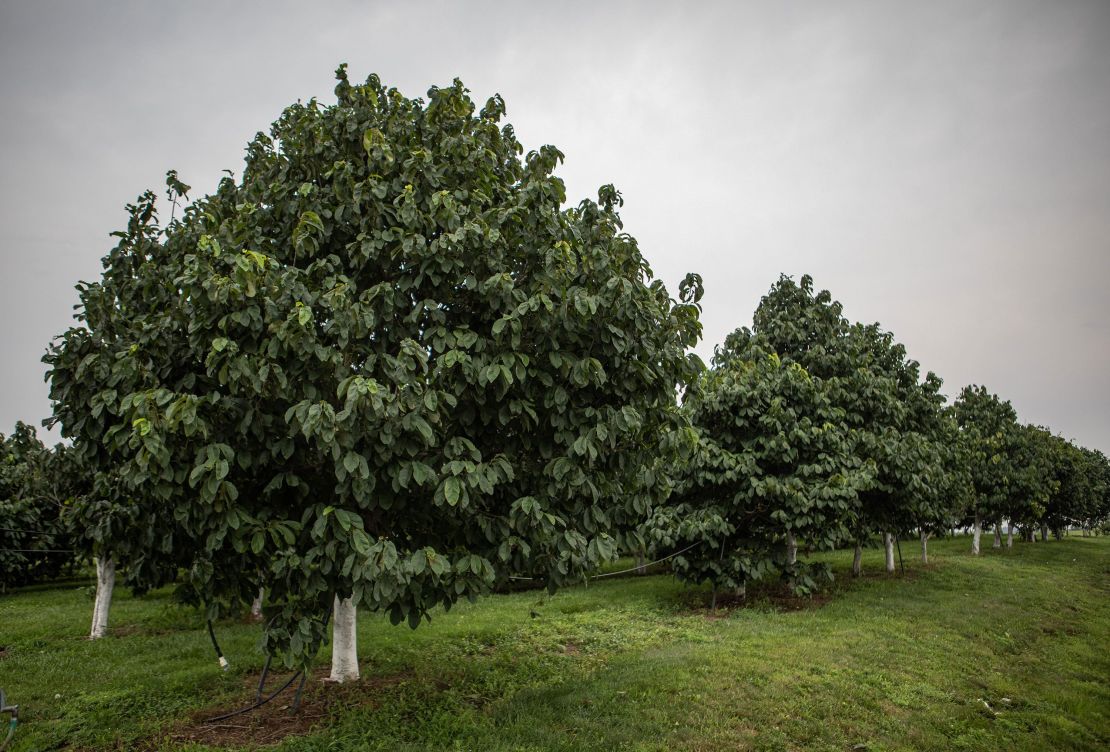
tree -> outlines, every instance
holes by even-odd
[[[1091,487],[1087,502],[1077,513],[1077,522],[1082,528],[1085,536],[1093,530],[1105,525],[1110,517],[1110,461],[1101,451],[1083,448],[1087,460]]]
[[[872,462],[876,469],[875,481],[860,493],[860,512],[855,532],[857,544],[853,573],[859,575],[861,541],[878,532],[883,536],[887,573],[894,573],[894,540],[916,530],[920,538],[922,562],[928,562],[928,537],[949,524],[953,505],[959,497],[958,461],[951,448],[956,429],[943,409],[942,380],[930,371],[922,379],[918,362],[907,357],[906,349],[878,324],[854,324],[845,340],[854,368],[839,378],[841,400],[858,436],[855,451],[861,457]]]
[[[888,571],[894,572],[894,537],[915,528],[934,528],[948,519],[952,496],[940,489],[953,489],[955,481],[949,476],[951,428],[942,414],[941,380],[931,372],[921,379],[918,363],[908,358],[904,347],[878,325],[851,324],[844,316],[841,304],[826,290],[816,291],[811,276],[805,275],[797,282],[783,275],[761,301],[755,313],[752,330],[740,329],[728,336],[715,362],[730,358],[753,338],[788,362],[797,363],[822,383],[833,405],[839,409],[859,463],[874,466],[871,484],[859,487],[860,507],[852,525],[857,549],[852,572],[859,574],[863,542],[877,533],[884,537]]]
[[[1054,477],[1054,442],[1052,434],[1046,428],[1030,425],[1015,425],[1006,435],[1005,463],[1010,469],[1005,491],[996,525],[996,545],[1001,545],[1000,524],[1003,517],[1009,521],[1006,548],[1012,547],[1012,532],[1015,524],[1030,529],[1039,523],[1045,511],[1045,507],[1054,492],[1057,482]]]
[[[71,378],[81,363],[80,346],[100,330],[72,333],[51,354],[63,426],[82,444],[95,440],[82,424],[97,406],[109,464],[144,508],[168,512],[189,562],[182,597],[208,606],[210,615],[247,604],[266,586],[264,649],[292,665],[307,661],[321,644],[328,611],[339,635],[349,633],[358,604],[415,626],[435,608],[483,594],[512,574],[541,577],[552,591],[615,555],[617,538],[640,521],[669,489],[667,466],[686,438],[675,389],[694,377],[701,363],[687,352],[699,336],[700,279],[689,275],[676,302],[656,279],[618,217],[621,195],[609,185],[593,200],[565,210],[563,182],[552,173],[563,155],[548,145],[524,157],[510,125],[499,126],[505,103],[496,95],[478,112],[461,83],[429,90],[426,102],[383,87],[376,76],[354,86],[340,67],[335,104],[296,103],[249,145],[242,181],[225,178],[215,193],[192,203],[164,232],[130,231],[152,243],[132,265],[160,310],[130,311],[170,343],[151,346],[132,325],[113,320],[121,335],[98,386],[105,391],[119,370],[128,387],[94,403],[96,388],[77,390]],[[349,640],[339,677],[354,677],[357,663]]]
[[[1048,541],[1049,531],[1055,531],[1058,537],[1072,525],[1081,525],[1092,516],[1092,510],[1098,509],[1104,493],[1102,489],[1103,475],[1097,455],[1059,436],[1051,436],[1052,450],[1050,465],[1051,485],[1044,501],[1044,510],[1039,519],[1042,541]]]
[[[717,357],[714,369],[704,374],[686,395],[685,405],[700,442],[676,490],[673,510],[655,520],[660,538],[673,547],[691,542],[703,544],[675,558],[673,571],[686,582],[712,582],[715,597],[718,588],[745,589],[747,582],[776,572],[799,593],[813,592],[822,571],[797,561],[798,540],[804,540],[817,549],[831,549],[848,538],[859,490],[870,482],[871,468],[856,460],[842,414],[832,403],[822,381],[811,376],[800,364],[785,362],[750,335],[745,345],[740,335],[731,336],[728,359]]]
[[[48,450],[38,438],[32,426],[19,422],[10,436],[0,435],[0,593],[10,588],[54,579],[75,565],[74,542],[67,516],[76,477],[69,467],[73,455],[62,445]]]
[[[183,527],[169,498],[171,489],[186,484],[186,470],[160,469],[171,459],[161,435],[151,432],[149,424],[137,417],[129,424],[122,416],[147,400],[165,399],[164,391],[155,396],[160,365],[171,362],[183,383],[196,383],[187,347],[188,313],[178,307],[180,260],[168,249],[157,221],[154,193],[147,191],[127,207],[128,227],[112,234],[120,241],[103,260],[104,273],[99,281],[77,285],[80,301],[74,326],[54,341],[45,356],[54,414],[45,424],[61,426],[63,436],[73,439],[72,453],[87,477],[69,515],[79,549],[96,562],[97,584],[90,638],[105,636],[117,569],[122,569],[134,591],[141,593],[169,582],[180,567],[191,567],[193,551],[203,545]],[[167,175],[168,194],[175,201],[189,191],[172,172]]]
[[[972,554],[979,554],[983,520],[1000,521],[1005,512],[1009,491],[1008,485],[1014,473],[1011,447],[1016,426],[1016,414],[1010,403],[1002,400],[982,386],[971,385],[964,388],[954,404],[954,412],[962,433],[966,436],[970,453],[969,467],[974,493],[967,515],[973,525]]]

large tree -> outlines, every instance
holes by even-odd
[[[689,582],[710,582],[714,589],[744,590],[748,581],[776,573],[800,592],[810,592],[817,586],[816,569],[797,560],[799,540],[815,548],[831,548],[848,539],[856,521],[859,492],[871,484],[874,466],[853,453],[855,441],[841,408],[834,401],[834,380],[814,377],[797,360],[780,358],[771,340],[743,327],[732,333],[714,357],[714,367],[686,392],[684,407],[699,435],[699,445],[687,464],[670,504],[651,523],[658,548],[683,549],[672,565],[678,577]]]
[[[69,514],[78,547],[96,562],[97,586],[90,638],[106,635],[117,569],[123,569],[128,582],[137,593],[162,585],[174,577],[178,568],[192,565],[192,552],[201,546],[180,524],[171,494],[186,483],[187,467],[169,468],[170,455],[161,432],[152,432],[149,421],[125,422],[124,413],[147,399],[167,404],[166,390],[158,391],[160,369],[170,362],[182,383],[196,384],[196,374],[187,349],[188,311],[179,305],[179,289],[175,281],[181,271],[181,259],[169,250],[157,221],[156,196],[148,190],[127,207],[127,227],[113,234],[119,242],[102,260],[104,271],[99,281],[78,284],[80,303],[76,314],[77,324],[53,342],[46,356],[54,414],[46,423],[60,425],[63,435],[73,439],[72,450],[86,478]],[[171,170],[167,180],[169,197],[176,201],[189,190]]]
[[[949,444],[953,430],[942,412],[941,380],[930,372],[922,378],[918,363],[909,358],[904,347],[878,325],[851,324],[843,314],[842,305],[826,290],[816,290],[811,276],[804,275],[797,281],[783,275],[762,299],[754,315],[752,329],[740,328],[727,337],[714,362],[726,361],[753,339],[788,362],[800,364],[812,377],[819,379],[847,429],[858,461],[875,467],[871,483],[860,489],[860,506],[852,526],[857,545],[853,571],[859,573],[863,542],[877,533],[884,537],[888,572],[894,570],[893,547],[895,537],[912,529],[930,531],[947,520],[956,484],[948,469],[953,466]]]
[[[1059,485],[1054,472],[1054,465],[1057,448],[1055,438],[1046,428],[1030,425],[1015,425],[1006,435],[1004,466],[1009,468],[1005,491],[995,523],[995,548],[1002,545],[1001,522],[1004,517],[1008,522],[1006,548],[1012,547],[1012,535],[1015,524],[1029,531],[1039,524],[1045,512],[1045,508]]]
[[[218,613],[222,604],[249,604],[261,584],[267,590],[265,648],[294,664],[316,653],[332,603],[347,651],[334,650],[339,680],[355,675],[352,609],[359,604],[415,626],[435,608],[478,596],[512,574],[543,578],[551,589],[574,580],[616,552],[615,538],[638,522],[669,489],[667,464],[686,436],[674,395],[701,365],[688,351],[699,336],[700,279],[688,276],[677,302],[656,279],[617,215],[621,195],[607,185],[595,200],[566,209],[563,182],[553,174],[563,155],[550,145],[525,155],[495,95],[479,112],[461,83],[429,90],[426,102],[383,86],[375,76],[355,86],[340,67],[335,104],[298,103],[249,145],[242,180],[224,179],[215,193],[196,201],[133,262],[159,309],[136,312],[172,343],[126,342],[136,328],[119,324],[120,339],[101,352],[96,325],[70,331],[50,356],[62,427],[81,444],[103,441],[108,465],[143,509],[165,509],[189,562],[184,595]],[[87,354],[110,362],[95,388],[76,388],[72,376]],[[113,387],[116,372],[141,374],[122,390]],[[80,424],[99,406],[97,421]]]
[[[1014,443],[1018,425],[1015,412],[1011,404],[988,391],[985,386],[971,385],[963,389],[952,407],[965,442],[969,448],[969,468],[974,491],[964,520],[973,525],[972,554],[979,554],[983,521],[994,521],[997,525],[1005,514],[1010,496],[1010,485],[1016,473]]]
[[[840,378],[840,398],[858,439],[855,452],[874,463],[876,470],[875,483],[861,492],[861,507],[856,530],[857,545],[853,571],[859,575],[860,543],[877,532],[883,536],[887,571],[894,572],[894,541],[914,531],[920,536],[922,560],[927,562],[927,544],[929,536],[947,527],[960,496],[959,460],[952,447],[957,427],[944,409],[945,396],[941,393],[942,380],[930,371],[922,378],[918,362],[908,357],[906,349],[877,324],[853,326],[844,340],[853,368]]]

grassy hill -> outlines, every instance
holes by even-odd
[[[85,640],[92,605],[85,585],[59,585],[0,597],[0,685],[22,711],[13,749],[204,749],[265,744],[280,750],[1042,750],[1097,749],[1110,747],[1110,538],[1069,538],[1055,543],[1016,543],[1012,552],[987,549],[980,559],[967,555],[967,539],[932,542],[930,566],[917,564],[915,544],[904,544],[907,574],[889,577],[882,572],[881,551],[866,552],[862,580],[849,580],[850,553],[829,555],[838,576],[830,596],[804,603],[757,593],[745,607],[706,612],[702,593],[683,588],[666,575],[608,578],[549,597],[537,590],[496,596],[438,615],[414,632],[372,615],[360,615],[359,644],[364,679],[355,686],[327,687],[312,677],[301,715],[290,716],[286,694],[257,712],[206,726],[202,720],[250,702],[262,661],[253,624],[227,622],[216,628],[232,670],[220,672],[201,618],[160,592],[135,600],[119,590],[112,611],[112,637],[95,642]]]

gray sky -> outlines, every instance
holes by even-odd
[[[812,274],[857,320],[882,322],[955,394],[965,383],[982,383],[1014,403],[1023,421],[1042,423],[1085,445],[1110,451],[1110,43],[1110,2],[983,0],[978,2],[548,3],[69,3],[0,1],[0,332],[0,432],[8,433],[17,419],[37,423],[50,411],[40,358],[49,339],[69,326],[77,280],[95,278],[128,202],[174,167],[198,194],[212,191],[224,167],[239,172],[245,143],[297,98],[332,101],[333,70],[347,60],[354,80],[374,71],[412,97],[459,75],[480,101],[498,91],[526,149],[553,142],[568,155],[562,174],[573,202],[611,181],[625,194],[624,222],[672,293],[687,270],[706,278],[703,357],[734,327],[750,322],[753,309],[779,273]]]

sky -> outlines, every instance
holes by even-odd
[[[198,196],[212,191],[225,168],[240,173],[245,143],[297,99],[333,102],[334,69],[347,61],[353,81],[373,73],[411,97],[461,77],[479,103],[499,92],[526,150],[553,143],[567,155],[561,174],[573,204],[611,182],[625,195],[624,225],[673,294],[687,271],[705,278],[703,359],[734,328],[750,323],[753,310],[778,276],[809,274],[843,303],[849,319],[883,324],[955,396],[966,383],[983,384],[1014,404],[1020,418],[1110,454],[1110,2],[1069,0],[655,3],[651,2],[297,2],[233,3],[0,2],[0,432],[8,434],[17,419],[36,424],[51,413],[41,357],[51,339],[71,325],[77,281],[97,278],[127,203],[148,187],[161,191],[166,170],[175,168]]]

